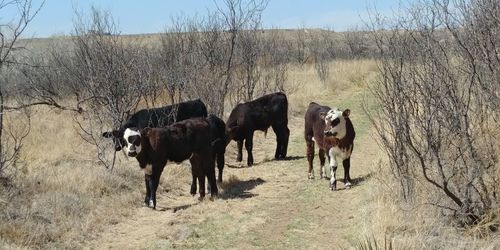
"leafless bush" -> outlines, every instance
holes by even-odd
[[[4,11],[12,10],[16,14],[10,23],[4,23],[0,24],[0,115],[0,177],[5,177],[7,168],[15,166],[18,161],[23,139],[26,137],[30,130],[30,114],[24,105],[17,106],[13,97],[6,94],[11,92],[4,92],[8,78],[13,72],[14,68],[20,64],[13,55],[14,51],[22,48],[15,47],[20,36],[36,15],[43,5],[43,1],[40,6],[33,6],[30,0],[14,1],[8,1],[2,0],[0,3],[0,12],[3,17]],[[13,106],[6,105],[8,102],[15,105]],[[8,117],[12,120],[7,122]]]
[[[467,223],[473,223],[498,206],[498,137],[499,111],[500,61],[499,57],[500,45],[500,2],[491,0],[466,0],[448,1],[435,0],[431,1],[420,1],[407,13],[389,26],[380,19],[373,20],[373,35],[381,53],[380,68],[381,77],[373,91],[381,107],[375,124],[383,145],[390,158],[393,175],[401,183],[401,192],[409,202],[417,195],[422,195],[417,185],[425,183],[438,192],[429,198],[429,203],[451,212]]]
[[[264,77],[261,81],[260,91],[259,95],[263,95],[264,93],[280,91],[290,93],[290,89],[286,90],[284,85],[288,77],[288,69],[291,58],[289,50],[292,46],[288,40],[282,35],[279,33],[272,33],[264,39],[263,50],[264,59],[263,66],[266,70]]]
[[[22,69],[22,73],[27,84],[23,85],[23,95],[29,97],[27,106],[36,103],[44,104],[61,109],[75,111],[75,121],[79,128],[83,139],[96,147],[98,160],[108,169],[112,169],[116,156],[110,146],[110,141],[101,137],[102,132],[110,129],[119,127],[137,107],[140,100],[155,96],[152,92],[151,82],[155,82],[155,75],[151,73],[153,63],[149,59],[148,51],[136,44],[125,43],[109,14],[92,8],[90,19],[78,13],[71,49],[65,50],[55,46],[47,57],[31,59],[38,60],[39,67]]]
[[[188,19],[178,18],[174,21],[174,25],[162,36],[161,59],[164,64],[161,71],[165,73],[163,82],[170,96],[182,99],[202,98],[207,105],[210,112],[222,116],[224,112],[224,103],[230,93],[242,85],[235,84],[236,72],[244,68],[242,59],[245,54],[245,63],[250,62],[252,53],[258,53],[258,42],[250,31],[260,23],[260,15],[267,3],[266,1],[252,1],[226,0],[218,7],[218,11],[210,13],[204,18],[198,19]],[[255,74],[254,66],[247,66],[247,76]],[[245,86],[245,91],[252,92],[252,85]]]
[[[239,44],[238,56],[240,63],[235,75],[237,81],[236,86],[235,96],[239,99],[241,98],[244,101],[251,101],[254,97],[254,93],[259,82],[263,77],[263,71],[262,62],[263,54],[262,37],[258,32],[258,26],[253,29],[242,31],[240,35]],[[237,103],[242,100],[237,100],[234,102]]]
[[[298,29],[295,33],[295,38],[293,43],[294,45],[292,50],[290,51],[293,53],[295,60],[298,64],[302,66],[303,65],[307,62],[308,56],[308,50],[307,37],[308,37],[306,28],[304,27]]]
[[[358,27],[354,27],[354,28],[342,33],[343,37],[343,41],[347,46],[349,50],[349,54],[351,58],[362,58],[366,57],[370,55],[369,41],[369,36],[367,32],[362,30]]]

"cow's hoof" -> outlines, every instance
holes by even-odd
[[[309,174],[308,179],[311,180],[315,179],[315,176],[311,175],[310,176]]]
[[[351,183],[347,182],[346,184],[345,182],[345,189],[350,189],[351,187]]]
[[[331,185],[330,187],[331,191],[336,191],[337,189],[336,190],[336,185]]]
[[[155,209],[155,206],[153,200],[150,200],[148,206],[149,207]]]

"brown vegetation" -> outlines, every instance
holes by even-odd
[[[0,116],[0,248],[143,248],[183,247],[188,248],[389,248],[496,248],[499,242],[498,196],[500,172],[498,165],[498,88],[499,78],[498,1],[457,1],[457,8],[452,11],[442,5],[445,1],[428,1],[391,26],[374,22],[374,31],[338,33],[326,30],[261,30],[259,17],[265,2],[255,2],[246,9],[233,5],[242,2],[227,0],[221,9],[202,20],[182,20],[162,35],[120,36],[110,15],[94,9],[90,18],[81,15],[74,36],[54,39],[20,41],[22,46],[31,48],[1,55]],[[198,202],[188,194],[191,178],[189,165],[168,164],[160,181],[158,212],[142,208],[142,176],[134,161],[113,150],[111,142],[100,137],[102,131],[117,126],[138,108],[158,106],[199,97],[224,119],[235,103],[277,90],[285,91],[288,95],[290,128],[289,161],[273,161],[275,136],[257,133],[254,145],[255,166],[247,169],[235,162],[236,144],[228,144],[225,178],[219,200]],[[351,110],[351,118],[357,132],[351,170],[354,188],[331,193],[326,181],[308,181],[303,136],[304,113],[310,101]],[[374,140],[378,134],[380,146]]]

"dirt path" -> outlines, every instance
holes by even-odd
[[[244,249],[271,248],[329,249],[344,247],[351,247],[354,241],[363,237],[360,232],[362,226],[367,220],[363,205],[371,201],[370,190],[373,180],[370,176],[378,158],[379,148],[367,131],[359,131],[355,143],[355,150],[351,159],[351,176],[355,182],[352,189],[333,192],[328,189],[329,180],[307,180],[307,161],[305,157],[305,145],[302,134],[303,124],[301,117],[294,117],[290,121],[291,136],[289,146],[289,161],[271,161],[275,145],[272,131],[265,139],[263,133],[257,133],[254,148],[256,165],[250,168],[243,167],[235,161],[235,144],[230,144],[226,156],[225,181],[222,185],[221,196],[218,200],[198,202],[194,197],[174,195],[168,192],[160,192],[158,197],[159,209],[155,211],[144,207],[138,208],[133,216],[128,217],[114,225],[110,225],[88,245],[92,248],[133,249],[142,248],[170,248],[174,247],[189,248],[240,248]],[[319,176],[319,158],[315,157],[315,173]],[[189,195],[189,188],[187,184],[182,192]],[[338,176],[343,176],[343,170],[340,166]],[[339,188],[344,185],[340,181]]]

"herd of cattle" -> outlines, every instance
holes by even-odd
[[[237,105],[232,111],[226,123],[215,115],[208,115],[206,105],[199,99],[175,104],[159,108],[141,110],[132,115],[121,127],[110,132],[103,133],[104,137],[113,139],[115,150],[120,151],[124,147],[128,156],[136,158],[144,172],[146,190],[145,205],[156,209],[156,191],[158,187],[161,174],[168,161],[179,163],[189,159],[191,165],[192,175],[191,194],[196,195],[198,181],[200,200],[205,196],[205,179],[207,179],[211,196],[216,196],[218,192],[215,173],[215,164],[218,169],[218,176],[217,181],[222,182],[223,174],[225,149],[231,140],[236,140],[238,149],[237,161],[242,161],[242,149],[244,143],[247,153],[247,165],[251,166],[253,162],[253,135],[256,130],[266,131],[271,126],[276,135],[277,145],[274,159],[285,159],[290,131],[288,127],[288,102],[285,94],[279,92],[263,96],[255,100]],[[349,118],[350,109],[343,110],[334,109],[311,102],[305,115],[305,138],[307,146],[307,157],[309,165],[309,178],[314,179],[313,163],[315,143],[318,147],[321,169],[321,178],[326,178],[325,169],[325,152],[327,154],[331,171],[330,188],[336,190],[336,181],[337,157],[342,158],[345,176],[344,181],[345,187],[350,188],[351,180],[349,173],[351,156],[355,134],[353,126]]]

